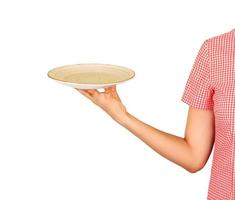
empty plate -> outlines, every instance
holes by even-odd
[[[134,77],[136,73],[132,70],[125,67],[115,65],[107,64],[102,64],[90,63],[88,64],[81,64],[67,65],[55,68],[51,70],[47,73],[48,77],[49,77],[55,80],[60,83],[76,88],[81,89],[95,89],[109,87],[109,86],[118,84],[128,80]]]

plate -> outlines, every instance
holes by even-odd
[[[86,63],[88,64],[79,64],[67,65],[55,68],[51,70],[47,73],[48,77],[49,77],[58,82],[68,86],[80,89],[92,89],[105,88],[114,85],[122,83],[128,80],[129,80],[135,76],[135,72],[132,70],[128,68],[121,66],[120,66],[108,64]]]

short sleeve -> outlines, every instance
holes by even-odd
[[[208,51],[208,40],[205,40],[200,49],[197,55],[186,83],[186,84],[181,100],[182,101],[187,104],[193,107],[200,109],[213,109],[213,90],[210,84],[210,65]]]

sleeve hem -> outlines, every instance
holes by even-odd
[[[181,101],[192,107],[199,109],[206,109],[213,110],[213,105],[209,104],[211,105],[200,104],[194,103],[194,102],[189,100],[185,98],[184,99],[184,95],[181,99]]]

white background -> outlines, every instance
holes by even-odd
[[[197,200],[206,199],[211,167],[211,156],[205,167],[196,173],[190,173],[179,166],[162,157],[123,127],[115,122],[102,110],[74,89],[57,83],[47,77],[47,70],[62,65],[84,63],[104,63],[120,65],[133,69],[136,75],[133,79],[117,86],[118,92],[129,112],[146,123],[164,131],[183,137],[186,123],[188,105],[180,101],[190,71],[198,50],[205,39],[235,29],[234,1],[219,1],[205,0],[190,1],[186,0],[170,1],[135,1],[125,0],[75,1],[67,0],[15,1],[0,1],[0,20],[1,24],[0,39],[0,115],[1,119],[0,134],[0,199],[47,200],[77,199],[88,200],[100,199],[107,200],[133,199],[138,200],[170,200],[174,199],[189,200]]]

